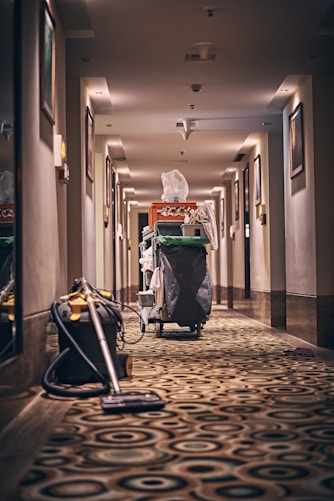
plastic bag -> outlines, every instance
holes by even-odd
[[[218,250],[218,238],[216,222],[214,211],[212,206],[208,203],[202,203],[196,210],[193,214],[191,218],[191,222],[194,223],[198,222],[202,224],[205,232],[207,236],[210,241],[212,250]]]
[[[163,187],[163,193],[160,199],[164,202],[186,202],[187,197],[189,192],[188,184],[184,176],[177,168],[168,172],[162,172],[161,176]]]
[[[14,174],[8,171],[2,171],[4,172],[0,172],[0,203],[13,203],[14,201],[15,190],[14,185]]]

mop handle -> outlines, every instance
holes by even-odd
[[[92,292],[87,285],[86,279],[83,276],[81,280],[83,290],[88,306],[91,319],[94,325],[95,329],[100,345],[103,355],[104,360],[107,368],[108,374],[114,388],[116,394],[121,392],[116,371],[111,357],[109,348],[99,316],[97,313],[95,301],[92,296]]]

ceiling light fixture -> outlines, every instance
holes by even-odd
[[[179,131],[182,136],[184,140],[187,140],[192,131],[191,128],[191,122],[193,122],[189,119],[182,119],[178,122],[181,122],[183,126],[183,130]]]
[[[194,47],[198,50],[200,57],[201,60],[208,60],[209,58],[209,56],[213,48],[213,43],[211,42],[199,42],[194,44]]]

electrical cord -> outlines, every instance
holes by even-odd
[[[120,302],[112,298],[106,298],[99,290],[88,284],[91,289],[99,298],[101,302],[107,310],[111,312],[114,318],[118,320],[121,326],[117,333],[119,337],[122,342],[122,346],[116,345],[120,351],[123,351],[125,344],[132,345],[139,343],[142,340],[145,333],[141,333],[141,335],[134,341],[130,341],[126,339],[126,335],[122,318],[118,312],[116,313],[113,307],[114,304],[127,308],[137,315],[140,320],[140,315],[135,309],[130,306]]]
[[[51,313],[54,322],[58,328],[66,337],[70,345],[57,355],[45,372],[42,379],[42,386],[47,392],[58,396],[73,397],[91,397],[101,395],[110,392],[110,384],[108,378],[102,374],[90,359],[86,355],[74,339],[64,324],[59,314],[58,309],[61,303],[55,301],[51,306]],[[54,373],[59,366],[63,363],[70,354],[72,349],[74,350],[102,384],[102,388],[77,389],[71,388],[66,388],[58,385],[53,381]],[[139,338],[134,341],[126,340],[123,321],[121,314],[115,309],[115,305],[126,307],[136,314],[140,318],[139,314],[135,309],[130,306],[106,297],[96,288],[88,284],[89,288],[94,292],[110,317],[117,324],[116,345],[120,351],[124,350],[125,344],[136,344],[143,338],[144,332]],[[80,292],[81,280],[75,280],[71,288],[70,293]],[[63,296],[62,302],[68,299],[68,296]]]

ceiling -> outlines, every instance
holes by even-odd
[[[255,135],[282,130],[282,107],[305,74],[334,73],[334,0],[216,0],[212,2],[203,0],[56,0],[56,7],[67,34],[67,74],[85,78],[95,111],[95,133],[107,137],[114,165],[131,198],[141,204],[160,200],[163,191],[161,173],[179,168],[189,184],[188,201],[202,201],[211,197],[213,191],[238,165],[236,155],[248,152]]]

